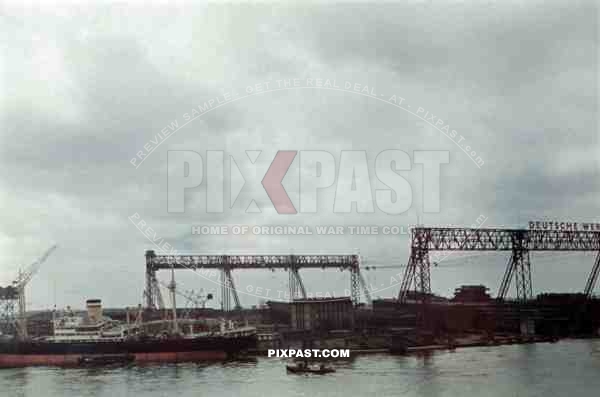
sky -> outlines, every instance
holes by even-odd
[[[368,283],[379,286],[375,296],[395,297],[400,287],[392,282],[409,256],[409,234],[349,235],[349,226],[397,226],[405,230],[413,224],[524,227],[533,219],[599,223],[600,147],[598,128],[598,10],[593,1],[411,2],[404,3],[228,3],[147,3],[80,5],[74,2],[30,7],[7,1],[0,8],[0,285],[10,284],[21,265],[29,264],[54,242],[59,247],[41,267],[27,290],[29,308],[81,307],[86,298],[101,298],[108,307],[137,305],[143,298],[145,249],[159,250],[166,242],[180,253],[361,253],[364,266],[399,266],[363,271]],[[460,284],[486,284],[495,295],[507,260],[507,253],[453,254],[432,271],[432,290],[447,296]],[[298,151],[282,183],[296,209],[313,200],[314,178],[301,188],[303,177],[313,172],[312,152],[328,153],[335,161],[320,173],[331,179],[331,186],[319,190],[315,213],[278,214],[260,182],[279,151]],[[401,174],[408,185],[396,196],[406,204],[400,214],[391,214],[376,205],[372,213],[335,213],[335,203],[356,187],[361,204],[374,201],[381,184],[374,176],[377,156],[384,151],[404,151]],[[541,253],[532,256],[534,292],[582,290],[594,259],[593,254]],[[192,235],[192,227],[204,225],[297,225],[315,231],[316,226],[343,226],[344,235]],[[234,275],[244,306],[277,298],[276,291],[287,291],[287,275],[281,271],[236,271]],[[336,270],[302,272],[308,291],[337,295],[349,287],[350,275]],[[201,166],[204,178],[200,185],[172,195],[184,198],[184,212],[169,212],[170,185],[178,171],[197,175]],[[176,274],[180,290],[218,292],[219,284],[186,270]],[[209,175],[221,175],[207,160],[207,150],[224,153],[223,184],[207,186]],[[366,177],[341,160],[344,152],[363,153],[370,171]],[[436,167],[418,162],[418,152],[446,153],[448,161]],[[203,158],[203,166],[168,162],[174,150]],[[223,201],[224,212],[208,213],[205,204]],[[425,201],[439,197],[439,209],[429,213]],[[189,119],[210,101],[222,104]],[[234,205],[231,198],[241,188],[240,173],[247,182]],[[253,293],[258,287],[275,291],[268,297]],[[439,175],[430,186],[424,181],[438,169]],[[246,211],[253,198],[260,212]],[[317,78],[330,85],[316,88]],[[219,306],[218,296],[208,305]]]

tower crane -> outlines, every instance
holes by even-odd
[[[28,266],[20,269],[17,279],[12,284],[14,288],[18,291],[18,308],[19,310],[16,329],[19,337],[23,338],[27,338],[26,305],[25,287],[26,287],[33,277],[38,271],[41,265],[50,255],[56,248],[56,243],[49,248],[46,250],[44,254]]]

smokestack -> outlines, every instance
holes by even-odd
[[[103,315],[102,310],[101,299],[90,299],[86,301],[88,317],[91,323],[96,323],[102,320]]]

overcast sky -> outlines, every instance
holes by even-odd
[[[144,280],[144,249],[157,249],[127,217],[137,213],[158,236],[180,251],[307,252],[361,252],[369,265],[402,265],[408,260],[408,236],[192,236],[191,225],[319,225],[409,225],[417,223],[471,225],[483,214],[486,226],[524,227],[529,220],[599,221],[600,165],[598,122],[598,10],[593,1],[505,1],[484,5],[473,2],[413,2],[409,5],[316,5],[167,5],[23,8],[15,5],[0,5],[0,284],[9,284],[20,265],[29,263],[55,241],[60,247],[44,264],[28,290],[30,309],[82,304],[86,298],[101,297],[109,307],[140,304]],[[380,151],[400,149],[410,156],[412,169],[401,173],[412,185],[412,206],[402,214],[334,214],[331,207],[336,186],[324,190],[317,214],[277,215],[263,189],[253,180],[249,191],[262,199],[261,213],[247,213],[238,206],[219,214],[206,214],[206,195],[230,195],[201,185],[186,192],[185,213],[167,212],[168,150],[193,150],[204,156],[207,150],[221,150],[234,157],[239,168],[259,181],[278,150],[320,150],[330,152],[339,163],[341,150],[364,150],[371,165]],[[205,114],[174,133],[136,168],[129,162],[168,125],[185,122],[184,115],[208,101],[235,92],[245,96],[247,87],[293,79],[320,79],[369,86],[369,95],[322,89],[286,89],[238,99]],[[447,295],[459,284],[484,283],[496,293],[507,257],[504,253],[450,258],[432,271],[433,291]],[[590,254],[534,255],[534,291],[581,291],[594,258]],[[441,168],[439,213],[423,213],[423,167],[415,163],[413,151],[448,151],[450,161]],[[287,275],[282,272],[237,272],[235,278],[241,291],[257,287],[286,290]],[[308,290],[340,294],[349,284],[349,275],[336,271],[326,273],[305,271]],[[419,107],[443,120],[484,163],[479,166],[453,140],[415,114]],[[389,287],[375,294],[388,298],[397,295],[399,286],[390,286],[390,277],[403,269],[364,271],[369,283]],[[183,289],[214,289],[219,286],[186,271],[177,275]],[[283,181],[293,202],[298,204],[298,156]],[[388,103],[394,94],[415,110],[411,113]],[[255,166],[246,158],[246,150],[262,150]],[[257,304],[259,298],[244,294],[243,304]],[[226,166],[226,187],[232,174]]]

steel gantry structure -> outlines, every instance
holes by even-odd
[[[429,251],[511,251],[511,256],[501,283],[497,297],[501,300],[506,297],[513,275],[516,279],[517,298],[522,302],[532,298],[530,251],[593,251],[598,253],[584,289],[586,296],[590,296],[596,284],[600,268],[600,232],[580,230],[559,230],[475,228],[419,227],[412,229],[410,257],[403,278],[398,298],[401,302],[405,302],[408,292],[413,285],[423,299],[431,295]]]
[[[367,302],[371,304],[371,298],[365,281],[360,271],[360,255],[349,255],[226,255],[176,255],[158,254],[151,250],[145,252],[146,270],[145,304],[147,309],[165,308],[156,275],[157,271],[169,269],[186,269],[200,272],[201,275],[206,275],[208,270],[215,269],[221,272],[221,289],[223,310],[231,310],[233,297],[234,308],[240,308],[241,306],[232,274],[233,269],[260,269],[269,270],[282,269],[289,271],[289,295],[291,300],[299,298],[306,299],[307,294],[299,272],[300,269],[314,269],[337,268],[351,272],[351,299],[356,306],[360,303],[360,290],[362,289]]]
[[[0,286],[0,334],[4,334],[8,335],[13,334],[22,339],[28,338],[27,323],[26,287],[39,270],[42,263],[44,263],[57,246],[53,245],[46,250],[42,256],[27,266],[20,269],[16,278],[11,285],[4,288]]]

